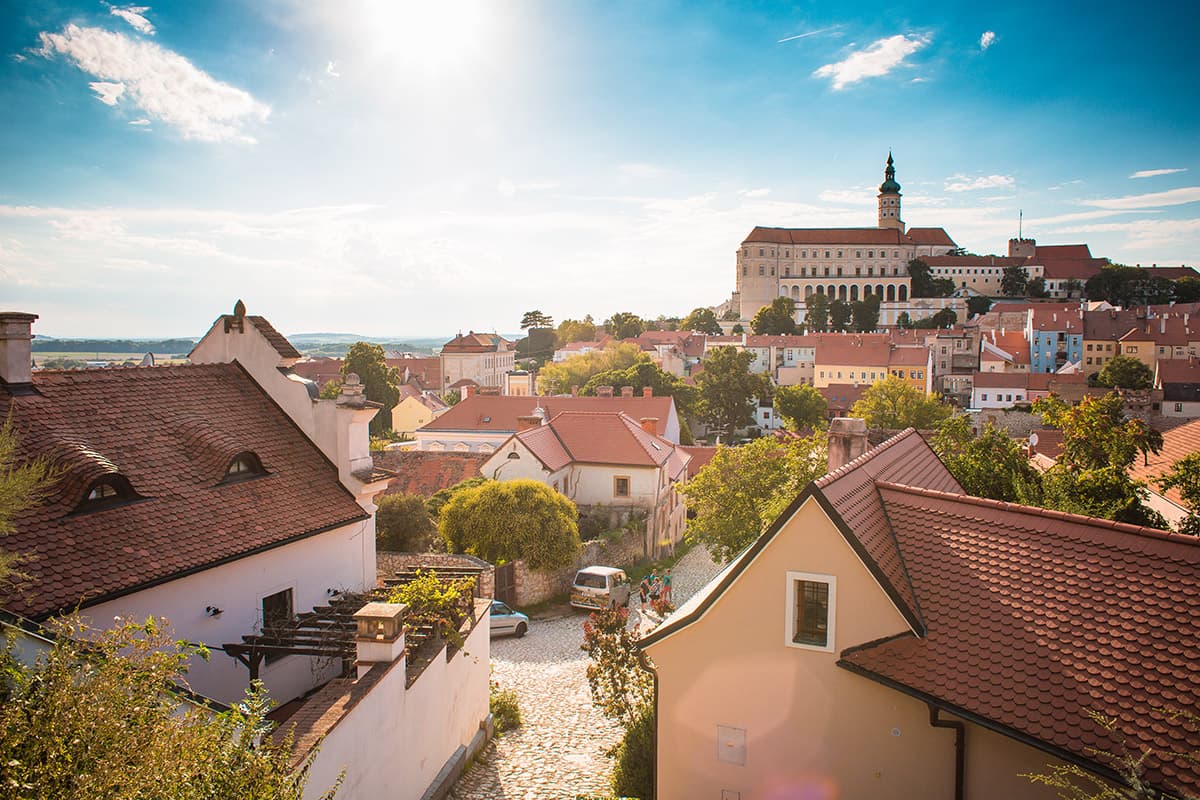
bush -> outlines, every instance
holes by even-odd
[[[451,552],[471,554],[497,564],[522,558],[531,569],[555,569],[572,565],[580,546],[577,523],[578,513],[574,503],[544,484],[529,479],[503,482],[491,481],[477,487],[456,492],[440,512],[439,531]]]
[[[489,707],[494,719],[496,730],[500,732],[514,729],[522,724],[521,715],[515,690],[509,689],[501,689],[493,679],[490,683],[490,690]]]
[[[654,765],[656,757],[655,742],[655,723],[652,709],[648,704],[634,720],[619,743],[611,753],[615,760],[612,782],[613,789],[618,795],[654,800]]]
[[[376,538],[378,548],[389,551],[402,552],[424,552],[428,550],[435,532],[435,526],[426,508],[425,501],[418,495],[407,494],[405,495],[387,495],[380,500],[376,516]]]

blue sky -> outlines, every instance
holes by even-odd
[[[734,289],[734,250],[753,226],[870,226],[887,149],[894,151],[908,225],[945,227],[957,243],[977,253],[1003,253],[1023,209],[1026,234],[1043,243],[1088,242],[1094,254],[1127,263],[1200,263],[1200,110],[1190,54],[1200,29],[1196,4],[1036,3],[915,3],[451,2],[273,0],[135,5],[28,0],[0,4],[0,306],[41,314],[36,330],[56,336],[198,335],[239,297],[285,332],[332,330],[378,335],[442,335],[464,329],[513,331],[523,311],[537,307],[558,319],[627,310],[655,317],[718,303]]]

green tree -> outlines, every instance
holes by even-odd
[[[532,310],[524,313],[520,325],[522,330],[533,328],[554,328],[553,319],[539,310]]]
[[[1083,291],[1083,283],[1080,279],[1072,277],[1067,280],[1065,286],[1067,298],[1077,298],[1081,296]]]
[[[1194,278],[1182,278],[1174,282],[1174,298],[1176,303],[1189,303],[1200,302],[1200,279]]]
[[[738,323],[733,325],[730,332],[734,335],[740,335],[746,332],[742,323]]]
[[[370,432],[378,436],[391,427],[391,412],[399,400],[399,375],[397,369],[387,366],[384,351],[382,345],[357,342],[349,348],[340,372],[344,381],[351,372],[358,375],[367,399],[379,403],[383,406],[370,423]]]
[[[712,335],[721,335],[723,331],[713,310],[706,307],[699,307],[692,310],[681,322],[679,326],[679,330],[697,332]]]
[[[811,332],[826,332],[829,326],[829,300],[823,293],[815,293],[805,299],[806,313],[805,323]]]
[[[1117,355],[1108,361],[1099,372],[1096,381],[1097,385],[1110,388],[1131,389],[1146,389],[1151,387],[1153,383],[1153,373],[1147,365],[1135,358],[1124,355]]]
[[[1200,453],[1192,453],[1175,462],[1167,473],[1156,481],[1161,490],[1178,489],[1182,499],[1191,513],[1176,526],[1179,532],[1200,537]]]
[[[911,296],[915,298],[938,297],[950,296],[955,288],[953,280],[933,277],[929,266],[923,259],[913,259],[908,262],[908,271],[911,278]]]
[[[971,317],[987,313],[993,304],[993,302],[990,298],[981,296],[974,296],[967,299],[967,304],[968,316]]]
[[[794,430],[799,430],[807,427],[816,428],[826,420],[827,402],[820,392],[811,385],[802,384],[793,386],[780,386],[775,389],[774,406],[777,414],[784,419],[788,426]]]
[[[1019,443],[989,422],[977,437],[972,430],[969,419],[965,414],[948,418],[941,423],[931,445],[944,464],[968,494],[998,500],[1039,506],[1042,500],[1040,475],[1031,466]]]
[[[754,358],[752,353],[725,346],[711,349],[703,363],[704,369],[695,380],[699,391],[699,419],[727,441],[737,429],[754,424],[754,400],[764,389],[762,376],[752,374],[748,369]]]
[[[376,541],[379,549],[396,552],[425,552],[431,544],[436,528],[431,518],[424,499],[418,495],[408,494],[391,494],[383,497],[378,503],[376,515]]]
[[[691,542],[704,544],[717,561],[727,561],[751,544],[799,494],[806,484],[827,470],[826,440],[822,433],[807,438],[778,440],[773,437],[764,437],[738,447],[720,446],[711,460],[695,476],[680,487],[694,516],[689,522],[685,536]]]
[[[261,683],[254,681],[244,700],[222,714],[189,705],[167,687],[182,682],[190,656],[208,656],[204,647],[174,640],[160,622],[150,618],[141,624],[126,620],[108,632],[91,632],[75,620],[56,624],[54,644],[31,665],[17,658],[12,646],[0,651],[0,767],[6,798],[80,800],[107,798],[171,798],[197,800],[238,797],[266,800],[301,800],[312,759],[311,754],[296,771],[292,767],[292,742],[261,735],[271,723],[265,718],[270,705]],[[336,785],[323,796],[332,798]]]
[[[779,296],[774,298],[770,304],[762,307],[755,314],[751,322],[751,329],[755,334],[764,335],[790,335],[796,333],[795,312],[796,302],[789,297]]]
[[[0,590],[10,579],[21,576],[17,570],[21,557],[5,551],[2,546],[3,538],[14,531],[13,520],[17,515],[39,502],[57,477],[57,473],[45,458],[22,460],[18,458],[19,441],[10,416],[0,428]]]
[[[829,310],[830,320],[830,326],[834,332],[845,332],[849,325],[853,313],[850,304],[839,298],[831,301]]]
[[[1105,266],[1085,284],[1084,293],[1089,300],[1104,300],[1114,305],[1128,308],[1138,305],[1169,303],[1178,291],[1175,282],[1152,274],[1145,269],[1117,264],[1110,264]]]
[[[698,389],[677,377],[664,371],[647,358],[645,358],[625,368],[604,371],[592,376],[582,388],[580,394],[588,396],[595,395],[600,386],[621,387],[632,387],[636,396],[640,396],[644,388],[650,388],[655,396],[668,396],[674,398],[677,411],[682,417],[693,418],[697,411]]]
[[[873,294],[867,294],[862,301],[855,301],[852,305],[853,326],[857,332],[871,332],[877,328],[880,314],[880,298]]]
[[[463,480],[453,486],[441,489],[434,493],[426,502],[427,512],[435,523],[440,519],[441,511],[454,495],[463,490],[474,488],[488,482],[489,479],[482,476],[475,476]]]
[[[560,362],[547,363],[538,374],[538,382],[542,393],[551,395],[569,393],[573,387],[582,387],[595,375],[602,372],[624,369],[642,361],[649,361],[649,356],[643,353],[639,345],[635,343],[609,342],[604,348],[571,356]]]
[[[903,311],[897,316],[897,325],[901,330],[913,327],[913,324],[909,312]]]
[[[1030,298],[1041,299],[1049,297],[1049,293],[1046,287],[1046,283],[1045,279],[1041,277],[1037,277],[1028,281],[1026,285],[1026,293]]]
[[[340,395],[342,390],[343,382],[340,378],[328,380],[320,390],[319,394],[322,399],[332,399],[336,400]]]
[[[1012,265],[1004,268],[1001,280],[1001,289],[1002,293],[1008,296],[1024,296],[1028,281],[1028,275],[1024,267],[1017,265]]]
[[[496,564],[521,559],[532,569],[558,569],[572,564],[580,546],[577,523],[578,513],[574,503],[544,484],[533,480],[493,481],[455,493],[440,511],[439,532],[451,552],[471,554]]]
[[[609,334],[616,339],[634,338],[641,335],[645,331],[646,327],[644,320],[630,312],[616,312],[604,323]]]
[[[867,389],[851,409],[850,416],[866,419],[869,428],[880,429],[903,429],[911,427],[919,429],[930,429],[938,427],[940,423],[951,415],[952,409],[936,395],[928,394],[893,375],[888,375],[885,379],[877,382]]]
[[[596,337],[595,325],[591,315],[587,315],[582,321],[569,319],[560,322],[557,331],[557,343],[559,348],[576,341],[594,341]]]

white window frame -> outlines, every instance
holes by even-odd
[[[832,575],[794,571],[787,571],[786,576],[786,600],[784,634],[785,632],[785,646],[798,649],[830,653],[836,652],[836,595],[837,577]],[[795,614],[797,581],[809,581],[825,583],[828,587],[827,643],[824,647],[795,641]]]

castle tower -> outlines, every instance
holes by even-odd
[[[890,150],[885,171],[885,181],[879,186],[878,205],[878,227],[898,229],[902,234],[905,230],[905,225],[901,218],[901,198],[900,185],[895,179],[895,171],[893,158]]]

